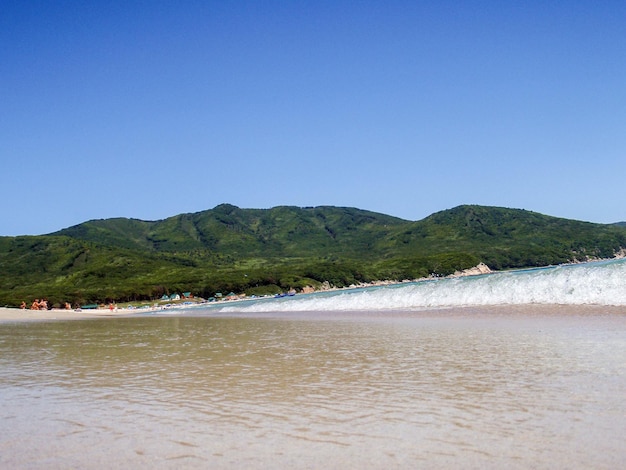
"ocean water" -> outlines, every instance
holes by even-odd
[[[7,322],[0,324],[0,468],[105,468],[318,469],[461,468],[612,469],[625,467],[626,379],[626,308],[624,304],[624,262],[617,261],[431,282],[294,297],[81,321]]]
[[[218,308],[223,312],[320,311],[340,311],[345,310],[364,311],[393,309],[398,310],[414,310],[447,307],[488,306],[541,304],[626,306],[626,259],[616,260],[495,273],[477,276],[439,279],[391,286],[343,290],[284,298],[223,305]]]

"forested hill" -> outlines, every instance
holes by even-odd
[[[54,234],[110,246],[159,252],[175,252],[206,251],[238,259],[254,256],[273,257],[327,256],[329,252],[349,254],[359,257],[377,239],[388,235],[392,228],[407,225],[407,221],[389,216],[353,208],[323,207],[303,208],[284,206],[267,209],[242,209],[226,203],[209,210],[190,214],[182,214],[161,221],[149,222],[131,219],[114,219],[90,221],[61,231]]]
[[[285,206],[268,209],[242,209],[225,203],[207,211],[179,215],[156,222],[122,218],[90,221],[52,234],[40,236],[0,237],[0,305],[12,305],[36,297],[47,297],[53,302],[70,301],[74,303],[156,298],[165,293],[188,291],[205,298],[219,292],[270,293],[310,285],[316,287],[325,281],[337,286],[383,279],[398,280],[448,274],[484,262],[493,269],[539,266],[593,258],[608,258],[626,248],[626,227],[582,222],[548,216],[525,210],[466,205],[436,213],[420,221],[409,221],[359,209],[327,206],[306,208]]]

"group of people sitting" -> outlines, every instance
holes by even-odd
[[[47,299],[43,299],[39,300],[40,299],[35,299],[31,305],[31,310],[48,310],[49,308]]]
[[[49,305],[47,299],[43,298],[41,299],[35,299],[32,303],[30,307],[31,310],[49,310],[53,307]],[[70,310],[72,309],[70,302],[66,302],[64,308]],[[27,305],[25,302],[22,302],[20,306],[21,309],[26,309]]]

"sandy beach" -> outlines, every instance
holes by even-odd
[[[133,314],[132,310],[120,309],[112,311],[108,309],[84,310],[79,311],[59,309],[45,310],[36,310],[13,308],[0,307],[0,322],[13,321],[30,321],[53,320],[85,319],[99,317],[111,317],[128,316]]]
[[[423,310],[412,312],[417,316],[427,316],[433,313],[437,316],[464,316],[470,314],[475,317],[494,315],[517,315],[546,316],[567,314],[574,315],[626,315],[626,306],[578,305],[564,305],[552,304],[548,305],[532,304],[524,305],[476,306],[454,307],[443,309]],[[115,318],[136,316],[139,312],[129,309],[119,309],[111,311],[107,309],[83,310],[79,311],[58,309],[46,310],[34,310],[14,308],[0,307],[0,323],[64,320],[81,320],[97,318]],[[298,316],[312,312],[281,312],[288,317]]]

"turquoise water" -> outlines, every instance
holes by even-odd
[[[408,310],[420,310],[438,308],[478,306],[521,305],[589,305],[626,306],[626,259],[494,273],[485,275],[407,283],[391,286],[338,290],[277,299],[252,300],[241,302],[222,302],[218,304],[195,307],[190,311],[215,313],[216,309],[225,313],[248,312],[349,311]],[[178,310],[171,310],[170,314],[178,314]]]

